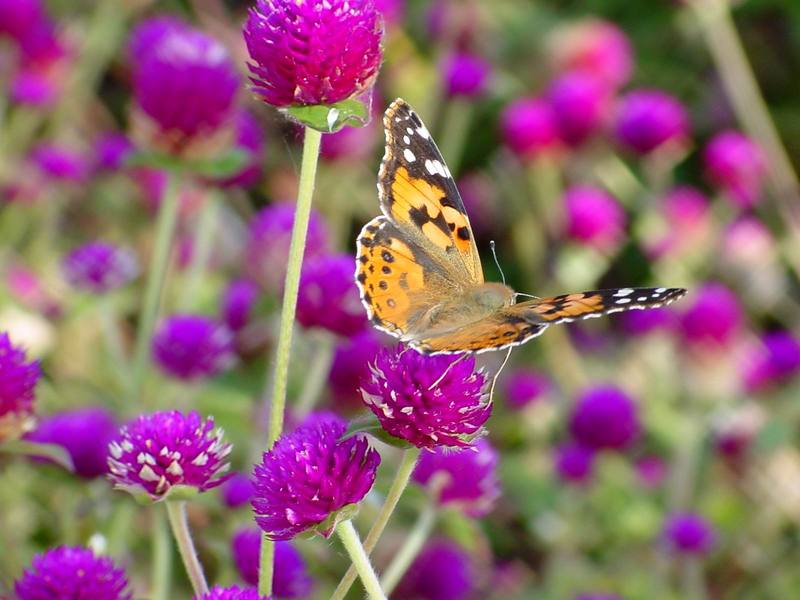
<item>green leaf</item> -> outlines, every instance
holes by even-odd
[[[384,430],[379,421],[374,415],[370,415],[352,420],[350,425],[339,441],[342,441],[354,436],[362,434],[371,435],[377,439],[389,445],[403,449],[407,449],[413,446],[405,440],[395,437]]]
[[[284,109],[285,114],[305,125],[324,133],[331,133],[337,131],[346,125],[361,127],[367,124],[369,120],[369,106],[357,99],[352,98],[330,105],[317,105],[295,106]]]
[[[33,457],[45,458],[57,464],[70,472],[74,472],[74,466],[71,457],[64,447],[56,444],[38,443],[25,440],[12,440],[0,445],[0,452],[11,454],[15,454]]]

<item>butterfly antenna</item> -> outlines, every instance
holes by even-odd
[[[515,292],[514,295],[516,301],[516,298],[522,296],[527,297],[533,299],[541,299],[540,297],[533,295],[525,293]]]
[[[493,377],[492,383],[490,387],[489,398],[489,402],[492,403],[494,399],[494,393],[496,385],[497,380],[499,376],[505,367],[510,357],[513,347],[509,347],[506,355],[503,361]]]
[[[496,245],[494,240],[490,240],[490,248],[496,265],[501,276],[502,283],[505,285],[506,281],[505,278],[504,273],[498,259],[496,251]]]
[[[447,375],[452,367],[462,360],[467,356],[467,353],[462,353],[454,360],[450,363],[440,377],[433,383],[428,387],[428,391],[433,389],[440,384]]]

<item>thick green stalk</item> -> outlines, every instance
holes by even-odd
[[[192,540],[188,525],[185,501],[165,501],[166,509],[171,528],[186,570],[196,596],[200,597],[208,592],[208,586]]]
[[[405,541],[388,566],[380,579],[382,589],[387,595],[391,594],[400,580],[419,553],[429,536],[436,522],[438,511],[436,500],[432,499],[421,511],[416,522],[409,533]]]
[[[267,538],[266,534],[262,534],[260,549],[258,591],[260,596],[270,596],[272,592],[273,574],[275,547],[274,542]]]
[[[163,512],[154,510],[152,522],[153,547],[152,556],[152,581],[153,591],[151,596],[153,600],[170,600],[172,558],[168,528]]]
[[[370,600],[386,600],[386,596],[381,589],[380,583],[370,562],[369,557],[364,547],[361,543],[357,532],[350,519],[341,522],[337,525],[336,530],[352,561],[353,565],[361,578],[368,596]]]

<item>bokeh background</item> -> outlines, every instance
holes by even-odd
[[[569,599],[577,597],[640,599],[789,599],[800,589],[800,455],[797,444],[800,355],[800,196],[795,172],[800,152],[800,4],[778,0],[629,2],[421,1],[382,0],[386,26],[384,61],[372,98],[373,122],[324,137],[308,252],[313,255],[354,254],[356,233],[378,212],[375,179],[384,144],[380,113],[398,95],[412,104],[433,133],[464,196],[489,280],[504,277],[515,289],[540,296],[604,287],[676,286],[689,288],[688,296],[671,307],[560,326],[513,352],[497,381],[488,439],[494,451],[477,513],[457,503],[437,508],[428,552],[393,598],[457,599]],[[41,364],[33,439],[61,444],[93,465],[80,473],[0,452],[0,596],[35,553],[59,544],[93,544],[126,565],[138,597],[147,598],[151,531],[162,525],[152,508],[140,508],[106,482],[101,454],[116,425],[142,410],[125,402],[126,381],[164,174],[124,162],[132,147],[130,31],[142,19],[166,13],[186,20],[226,44],[241,71],[236,143],[253,157],[248,171],[234,181],[196,179],[182,184],[178,235],[161,314],[194,313],[213,317],[235,333],[235,359],[213,376],[187,381],[158,369],[147,384],[151,407],[193,409],[214,416],[233,445],[232,466],[245,474],[264,447],[267,413],[261,396],[277,329],[277,317],[303,131],[248,91],[241,26],[248,5],[241,2],[53,2],[45,6],[52,26],[37,43],[21,44],[0,24],[0,327]],[[289,396],[290,420],[317,408],[352,416],[363,410],[356,387],[378,349],[392,341],[363,325],[338,329],[321,314],[361,314],[347,268],[322,270],[325,295],[308,287],[293,352]],[[209,579],[225,583],[243,580],[232,554],[234,533],[252,524],[249,507],[226,488],[193,502],[189,516]],[[62,261],[72,249],[96,238],[130,249],[141,274],[108,295],[76,290]],[[327,598],[349,562],[336,543],[302,539],[297,544],[314,585],[304,597]],[[374,556],[379,569],[387,564],[429,502],[421,484],[409,488]],[[379,481],[355,522],[367,529],[397,464],[397,452],[384,446]],[[88,407],[104,408],[105,428],[84,418],[52,424],[52,416]],[[207,263],[197,267],[197,235],[204,226],[213,230]],[[231,282],[245,280],[247,311],[231,307]],[[176,566],[173,597],[190,597],[188,584]],[[504,356],[484,356],[481,363],[494,375]],[[2,0],[0,9],[17,10],[25,3]],[[185,98],[163,98],[179,110]]]

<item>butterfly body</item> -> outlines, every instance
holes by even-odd
[[[357,241],[356,279],[363,303],[373,324],[426,354],[492,351],[518,345],[540,334],[551,324],[631,309],[655,307],[670,303],[686,293],[682,288],[626,288],[585,292],[531,300],[515,304],[516,292],[504,284],[484,281],[480,259],[463,202],[442,156],[421,120],[403,100],[398,99],[387,109],[384,119],[386,150],[379,173],[378,188],[382,215],[365,224]]]

